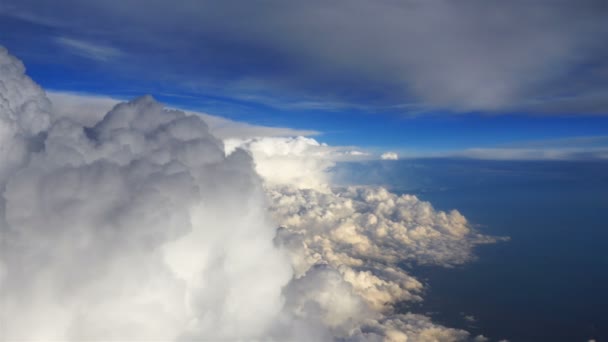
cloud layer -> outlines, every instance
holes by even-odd
[[[25,75],[23,65],[1,48],[0,53],[0,191],[0,340],[111,340],[442,341],[466,340],[469,333],[435,324],[427,317],[397,311],[394,306],[422,300],[424,284],[404,270],[403,262],[449,266],[471,260],[474,245],[495,241],[472,230],[464,217],[456,211],[442,212],[413,196],[392,194],[383,188],[355,187],[340,189],[332,187],[324,173],[336,158],[348,158],[359,153],[328,147],[308,138],[257,138],[224,142],[213,136],[200,117],[165,108],[148,96],[120,104],[99,117],[58,114],[43,91]]]
[[[34,0],[7,0],[0,7],[0,14],[10,26],[0,29],[17,33],[4,43],[26,52],[26,42],[37,41],[41,49],[60,48],[58,60],[74,65],[82,55],[93,60],[109,59],[120,51],[122,63],[110,68],[114,75],[147,75],[146,70],[154,69],[155,78],[182,84],[182,89],[197,89],[205,94],[226,95],[236,99],[247,99],[285,108],[316,108],[367,107],[409,111],[417,111],[441,108],[456,111],[530,111],[540,113],[607,114],[608,52],[604,43],[608,36],[605,20],[608,8],[602,0],[540,0],[533,4],[523,1],[434,0],[325,2],[319,0],[287,4],[281,1],[248,2],[230,1],[182,1],[178,7],[167,1],[106,1],[99,3],[62,0],[44,4]],[[39,32],[50,32],[52,38],[40,42]],[[36,51],[27,51],[35,59]]]

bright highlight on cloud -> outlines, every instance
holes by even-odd
[[[326,172],[334,161],[360,154],[355,150],[335,149],[309,138],[256,138],[222,141],[212,135],[200,117],[166,109],[149,96],[120,104],[97,118],[88,115],[86,125],[73,115],[58,115],[43,91],[25,75],[23,65],[1,48],[0,57],[0,203],[0,340],[164,340],[365,341],[449,341],[469,339],[469,333],[433,323],[428,317],[396,311],[395,305],[422,300],[424,285],[399,265],[409,262],[445,266],[463,263],[471,259],[474,245],[495,241],[472,230],[464,217],[456,211],[442,213],[414,196],[393,194],[384,189],[364,187],[334,188]]]
[[[352,160],[363,160],[369,158],[369,154],[350,147],[331,147],[324,143],[320,143],[312,138],[300,137],[262,137],[250,139],[225,139],[226,150],[228,154],[238,148],[247,150],[254,158],[257,172],[271,185],[295,185],[302,188],[310,188],[319,190],[327,188],[330,181],[328,171],[337,161]]]

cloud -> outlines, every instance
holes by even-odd
[[[480,147],[474,146],[461,149],[425,152],[416,151],[402,152],[398,155],[394,152],[387,152],[380,155],[380,160],[387,160],[429,158],[463,158],[489,160],[599,160],[608,159],[608,136],[597,135],[599,136],[573,136],[557,138],[534,140],[523,140]]]
[[[281,291],[291,277],[290,265],[272,242],[275,230],[264,209],[265,196],[249,156],[238,151],[225,158],[222,143],[210,134],[206,125],[197,117],[165,109],[148,96],[116,106],[92,127],[85,127],[78,122],[51,114],[50,105],[42,90],[23,74],[23,65],[1,49],[0,54],[0,111],[1,205],[0,236],[2,248],[0,259],[2,274],[0,289],[2,340],[171,340],[194,334],[205,339],[249,339],[262,335],[275,321],[283,306]]]
[[[398,160],[399,158],[397,153],[393,152],[385,152],[379,157],[383,160]]]
[[[469,339],[469,334],[465,331],[445,327],[432,323],[426,316],[407,314],[396,310],[396,306],[422,301],[425,285],[407,271],[406,265],[434,265],[448,267],[465,263],[473,259],[473,248],[479,244],[492,243],[505,239],[486,236],[475,231],[458,211],[443,212],[435,210],[430,204],[410,195],[396,195],[383,188],[363,186],[335,187],[329,171],[335,160],[348,154],[307,138],[270,138],[232,144],[246,150],[253,156],[256,168],[264,180],[272,217],[280,226],[274,241],[289,254],[295,279],[285,288],[287,316],[302,319],[309,324],[317,319],[333,338],[357,341],[452,341]],[[232,151],[231,143],[227,142],[227,154]],[[321,339],[318,335],[308,339]]]
[[[83,57],[103,62],[119,57],[124,53],[116,48],[86,41],[63,37],[57,37],[56,42],[61,46],[68,49],[74,53]]]
[[[51,102],[42,95],[42,89],[28,78],[23,76],[25,68],[21,62],[8,57],[6,50],[0,46],[0,72],[0,82],[2,93],[0,104],[0,110],[2,114],[0,118],[0,150],[2,158],[0,165],[0,180],[6,177],[28,159],[27,145],[29,140],[48,128],[51,119],[50,112]]]
[[[424,285],[404,268],[407,263],[446,266],[465,263],[473,258],[472,250],[475,245],[496,242],[494,238],[481,235],[472,230],[464,217],[456,211],[444,212],[434,210],[430,204],[410,195],[395,195],[382,188],[352,187],[322,192],[311,189],[299,189],[292,187],[274,187],[269,190],[272,216],[282,225],[275,239],[289,253],[296,280],[287,286],[287,294],[294,292],[300,295],[287,295],[287,305],[297,314],[303,317],[321,317],[334,336],[345,339],[360,340],[375,340],[370,336],[382,336],[388,340],[405,341],[405,336],[414,341],[453,341],[469,335],[465,332],[431,324],[425,316],[408,316],[396,310],[395,306],[423,301]],[[322,284],[328,282],[329,289],[301,285],[309,282]]]
[[[483,1],[471,0],[456,2],[444,0],[372,1],[359,0],[335,3],[318,0],[286,5],[280,1],[257,3],[199,1],[189,0],[176,7],[168,2],[106,1],[102,4],[61,0],[46,4],[31,0],[9,0],[0,10],[0,15],[13,19],[13,27],[1,27],[6,30],[18,28],[22,40],[13,44],[20,47],[28,41],[40,41],[41,27],[51,34],[70,37],[66,45],[89,56],[105,56],[95,51],[99,41],[112,41],[114,47],[132,58],[114,69],[117,74],[134,74],[197,89],[206,94],[215,86],[230,96],[235,94],[280,107],[315,108],[341,108],[345,106],[423,111],[441,108],[456,111],[523,112],[585,114],[606,114],[608,110],[604,94],[608,82],[605,43],[608,31],[604,22],[608,9],[602,0],[562,1],[538,1],[531,5],[521,1]],[[236,21],[224,18],[248,18]],[[145,71],[155,69],[153,76]]]
[[[572,148],[472,148],[447,154],[448,156],[457,157],[461,157],[477,159],[498,160],[601,160],[608,159],[608,147],[601,147],[579,148]]]
[[[0,303],[1,340],[125,340],[412,341],[453,341],[470,339],[468,332],[435,324],[428,317],[396,311],[396,304],[422,301],[424,284],[406,271],[408,263],[449,266],[470,261],[474,245],[497,241],[474,231],[460,212],[441,212],[412,195],[395,195],[382,188],[362,187],[336,188],[329,183],[315,190],[299,178],[282,175],[300,170],[282,167],[285,160],[305,168],[309,159],[316,186],[326,180],[321,167],[341,158],[352,158],[352,150],[330,147],[309,138],[259,138],[223,144],[198,116],[165,108],[148,95],[117,105],[104,115],[59,113],[39,87],[24,75],[24,65],[0,48],[0,191]],[[278,172],[256,172],[254,168],[265,170],[268,165],[279,165]],[[99,105],[107,105],[107,99],[99,99]]]
[[[226,153],[230,153],[238,148],[247,150],[254,158],[256,165],[256,170],[270,185],[295,185],[299,187],[321,190],[327,188],[331,181],[328,171],[337,161],[356,160],[365,160],[370,158],[370,154],[359,150],[353,147],[333,147],[310,138],[300,136],[298,137],[265,137],[250,139],[225,139]]]
[[[507,148],[574,148],[589,148],[608,147],[608,136],[602,135],[596,136],[573,136],[558,138],[536,140],[520,141],[501,145]]]
[[[320,261],[338,268],[339,264],[361,270],[383,269],[387,278],[395,277],[409,284],[412,293],[401,292],[397,297],[402,300],[418,299],[415,294],[422,287],[418,282],[405,276],[405,271],[396,266],[400,262],[412,261],[421,264],[430,264],[448,266],[464,263],[472,258],[472,247],[479,243],[494,242],[493,238],[482,236],[473,231],[464,217],[456,210],[449,212],[435,211],[431,205],[412,195],[396,195],[382,188],[368,187],[349,187],[325,193],[310,189],[298,189],[291,187],[279,187],[270,190],[269,195],[273,204],[271,211],[284,228],[278,235],[279,240],[285,238],[286,243],[301,243],[298,248],[288,250],[301,252],[293,263],[302,267],[295,267],[296,276]],[[392,301],[384,298],[372,301],[377,307]],[[380,296],[390,296],[390,291],[377,291]],[[369,284],[361,288],[371,289]]]
[[[92,125],[99,120],[118,103],[123,102],[115,98],[104,96],[75,93],[50,91],[46,93],[53,103],[53,107],[57,115],[68,117],[86,126]],[[283,127],[275,127],[256,125],[244,122],[231,120],[221,117],[195,111],[186,111],[187,114],[200,116],[206,123],[209,127],[210,132],[215,136],[222,139],[236,138],[245,139],[259,137],[290,136],[308,136],[320,134],[313,130],[301,130]]]

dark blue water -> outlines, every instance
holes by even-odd
[[[475,253],[478,257],[477,261],[452,269],[436,267],[418,268],[411,271],[429,284],[425,302],[409,310],[430,314],[436,322],[487,336],[492,340],[505,339],[512,341],[608,341],[608,162],[574,162],[554,161],[532,162],[457,160],[409,160],[394,162],[372,162],[361,164],[339,164],[334,172],[346,183],[385,185],[396,192],[413,193],[442,210],[457,209],[481,232],[492,235],[509,236],[511,241],[477,247]]]

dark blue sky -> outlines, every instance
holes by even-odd
[[[372,1],[287,3],[278,1],[227,2],[187,1],[53,1],[7,0],[0,5],[0,43],[25,62],[29,75],[46,89],[104,95],[125,99],[149,93],[168,104],[258,124],[316,130],[323,133],[318,139],[334,145],[354,145],[373,150],[395,150],[407,156],[456,154],[486,158],[595,158],[608,156],[608,50],[604,43],[608,38],[608,7],[604,1],[540,1],[536,2],[462,1]]]

